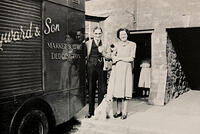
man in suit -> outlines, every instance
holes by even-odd
[[[104,71],[104,64],[106,53],[106,48],[105,44],[103,44],[101,39],[103,30],[99,27],[95,27],[93,30],[94,37],[93,39],[86,42],[87,50],[87,69],[88,79],[89,97],[89,112],[87,116],[86,114],[86,118],[89,118],[94,115],[95,101],[95,93],[97,87],[98,89],[98,104],[100,104],[104,97],[105,92],[106,94],[107,78],[107,71]]]

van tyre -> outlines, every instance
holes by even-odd
[[[44,112],[40,110],[32,110],[30,111],[25,114],[24,115],[19,121],[17,124],[18,127],[17,128],[15,131],[15,134],[48,134],[49,127],[48,120]]]

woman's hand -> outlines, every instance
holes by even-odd
[[[99,45],[98,50],[100,53],[103,53],[103,48],[104,47],[100,46]]]
[[[114,58],[113,56],[113,63],[115,63],[121,60],[119,59],[121,58],[119,58],[115,56]]]
[[[112,58],[113,63],[116,63],[117,61],[115,57]]]

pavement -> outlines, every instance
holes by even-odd
[[[88,119],[84,118],[87,112],[88,106],[82,109],[76,116],[81,123],[81,125],[77,126],[73,134],[200,134],[200,91],[192,90],[188,92],[175,99],[171,100],[168,104],[164,106],[160,106],[148,105],[146,98],[133,99],[129,102],[128,109],[128,119],[122,120],[119,118],[115,119],[113,118],[109,119],[101,120]]]

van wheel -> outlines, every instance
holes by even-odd
[[[16,132],[16,134],[48,134],[48,129],[49,129],[48,125],[48,121],[46,116],[45,113],[39,110],[32,110],[30,111],[22,117],[21,122],[20,120],[19,126]]]

